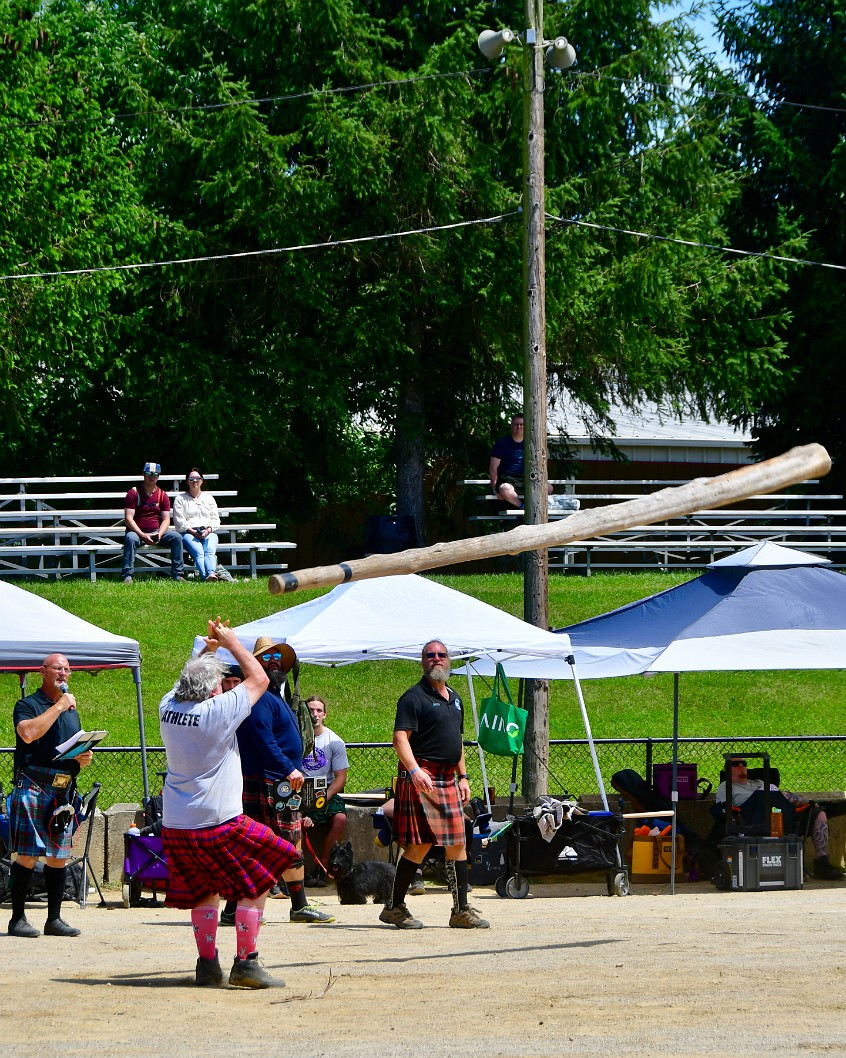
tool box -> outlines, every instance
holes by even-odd
[[[776,837],[731,835],[725,837],[719,846],[722,854],[726,882],[720,887],[740,891],[758,891],[774,889],[802,889],[804,877],[803,859],[804,855],[803,840],[800,836]]]

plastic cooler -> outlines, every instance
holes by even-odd
[[[672,839],[670,834],[662,836],[634,836],[633,840],[630,860],[631,864],[630,879],[636,883],[646,883],[669,880],[672,857]],[[676,846],[675,878],[680,881],[683,877],[684,837],[677,834]]]

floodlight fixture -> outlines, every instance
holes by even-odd
[[[509,29],[503,29],[498,31],[490,30],[483,30],[478,36],[478,47],[482,54],[489,60],[495,60],[500,58],[507,44],[511,43],[515,38],[514,32]]]
[[[546,60],[548,65],[552,68],[562,70],[569,68],[576,62],[576,54],[575,50],[566,37],[560,36],[552,41],[546,52]]]

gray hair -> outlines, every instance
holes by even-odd
[[[204,701],[211,697],[228,667],[213,654],[204,654],[191,658],[185,665],[174,688],[174,700],[178,702],[197,702]]]

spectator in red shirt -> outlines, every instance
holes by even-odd
[[[126,530],[123,552],[122,576],[124,584],[131,584],[136,552],[141,545],[156,545],[169,546],[171,553],[171,577],[175,582],[184,580],[183,545],[182,536],[170,527],[170,499],[157,483],[161,470],[159,463],[146,462],[143,469],[143,484],[139,487],[133,487],[127,492],[124,503],[124,519]]]

